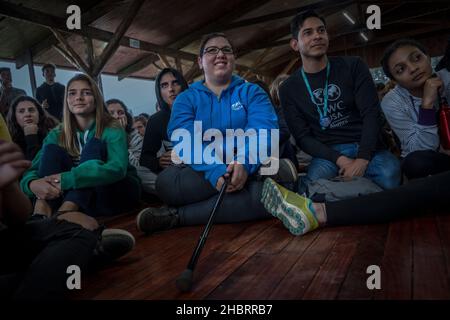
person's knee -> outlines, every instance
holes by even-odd
[[[423,177],[428,175],[431,171],[433,165],[432,161],[430,162],[427,154],[422,152],[413,152],[408,155],[404,160],[402,168],[406,176],[410,179]]]
[[[155,185],[156,187],[156,192],[159,198],[165,203],[169,205],[176,205],[178,201],[177,202],[177,197],[181,196],[177,193],[176,182],[178,179],[178,172],[173,167],[169,167],[158,174]]]
[[[319,159],[315,158],[311,163],[308,168],[307,175],[307,179],[314,181],[323,178],[323,179],[327,179],[335,177],[338,173],[338,169],[337,165],[327,160],[323,159]]]
[[[65,156],[67,155],[67,153],[65,149],[60,146],[56,144],[45,144],[42,148],[42,158],[45,159],[52,159],[53,161],[56,159],[60,159]]]
[[[377,168],[380,185],[383,189],[391,189],[399,186],[401,181],[401,170],[400,163],[395,157],[391,157],[393,158],[385,161],[382,166],[380,166]]]
[[[90,160],[99,160],[106,161],[106,153],[107,155],[106,143],[96,138],[92,138],[84,147],[81,153],[80,158],[80,163]]]
[[[99,228],[99,224],[98,224],[97,220],[83,213],[79,212],[68,212],[63,214],[62,214],[57,217],[58,220],[64,220],[72,223],[77,224],[90,231],[93,231]]]

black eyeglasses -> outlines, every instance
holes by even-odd
[[[233,50],[230,46],[226,46],[221,48],[214,46],[210,46],[212,47],[205,48],[204,51],[205,54],[214,55],[216,55],[220,52],[218,51],[222,51],[223,54],[233,54]]]

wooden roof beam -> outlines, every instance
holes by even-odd
[[[190,31],[178,40],[168,45],[177,49],[180,49],[191,43],[199,38],[203,35],[208,33],[222,31],[224,25],[264,5],[271,0],[247,0],[240,5],[239,10],[233,10],[223,15],[218,19],[216,19],[212,22],[205,25],[194,31]]]
[[[81,30],[74,29],[70,31],[66,29],[66,22],[64,18],[53,16],[40,11],[20,6],[4,1],[0,1],[0,15],[4,15],[14,19],[25,21],[40,25],[46,27],[56,29],[67,33],[74,34],[108,42],[114,37],[113,33],[89,26],[82,26]],[[126,47],[154,53],[157,53],[176,58],[192,61],[197,61],[197,55],[187,52],[139,40],[139,48],[136,48],[133,43],[135,40],[124,35],[120,41],[120,45]],[[248,70],[248,67],[236,64],[236,68],[244,70]]]
[[[248,1],[241,7],[239,11],[235,10],[225,15],[211,23],[205,25],[196,30],[190,32],[174,42],[168,44],[167,46],[176,49],[180,49],[198,38],[204,34],[219,30],[223,24],[236,19],[243,15],[268,2],[268,0],[264,0],[263,2],[259,1]],[[136,72],[137,72],[156,61],[160,57],[150,54],[136,60],[120,70],[117,78],[120,80]],[[180,57],[175,57],[176,61],[180,61]],[[191,60],[196,62],[196,60],[188,59]]]
[[[60,32],[56,29],[50,28],[50,29],[53,33],[60,44],[60,46],[54,45],[55,49],[57,49],[67,60],[76,66],[77,66],[84,72],[90,75],[91,75],[91,69],[75,51],[70,45]]]
[[[98,3],[91,8],[86,12],[82,12],[83,22],[86,25],[88,25],[107,13],[119,5],[124,5],[124,1],[122,0],[113,1],[109,0],[103,0]],[[23,52],[16,57],[16,68],[18,69],[22,68],[25,64],[25,58],[30,49],[33,57],[37,57],[38,55],[52,47],[53,45],[58,43],[58,42],[51,32],[50,35],[42,38],[34,44],[30,48],[26,48]],[[6,17],[2,17],[3,20]]]
[[[345,6],[350,4],[355,1],[349,0],[324,0],[316,3],[311,4],[292,9],[282,11],[254,18],[247,19],[232,23],[226,25],[221,28],[221,31],[229,30],[244,27],[250,26],[256,24],[263,23],[284,18],[291,17],[302,11],[309,10],[329,9],[330,8]]]
[[[136,60],[126,66],[122,68],[118,71],[118,79],[119,81],[136,72],[141,70],[146,67],[150,65],[154,62],[158,60],[159,58],[156,54],[150,53],[144,57]]]
[[[102,70],[108,61],[120,45],[120,41],[127,30],[133,21],[138,11],[144,2],[146,0],[134,0],[129,8],[127,14],[118,27],[113,36],[94,65],[92,73],[95,78]]]
[[[412,30],[407,32],[403,31],[398,33],[386,35],[386,36],[376,38],[372,40],[367,43],[366,42],[358,44],[353,45],[350,47],[341,41],[339,45],[331,46],[328,51],[328,53],[333,53],[355,48],[365,47],[369,47],[373,45],[393,41],[399,39],[399,38],[415,36],[422,34],[435,32],[439,31],[450,30],[450,22],[447,22],[441,25],[433,25],[429,26],[419,29]]]

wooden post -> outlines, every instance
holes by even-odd
[[[36,87],[37,89],[34,67],[33,59],[32,55],[31,50],[27,50],[26,57],[28,67],[29,71],[30,83],[31,83],[32,95],[34,97],[36,97]]]

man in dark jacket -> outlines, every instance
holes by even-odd
[[[46,64],[42,67],[42,71],[45,81],[42,85],[37,88],[36,93],[36,98],[49,113],[53,116],[60,120],[62,119],[63,105],[64,98],[65,86],[55,81],[55,65],[51,64]]]
[[[158,173],[172,164],[171,157],[172,144],[167,135],[167,127],[170,117],[173,104],[178,94],[187,89],[188,85],[182,74],[173,68],[164,68],[158,75],[155,81],[155,92],[160,110],[151,116],[147,122],[140,161],[140,165],[149,168],[155,175],[155,182]]]

